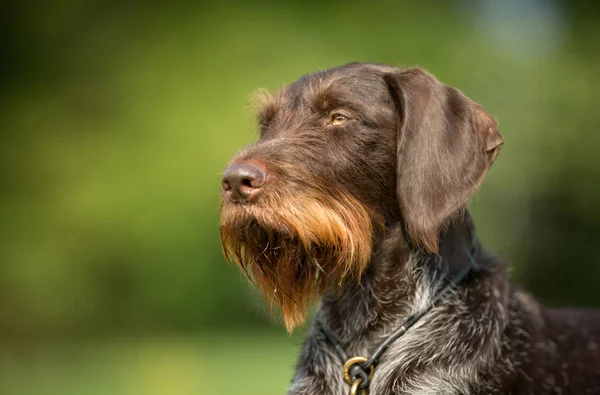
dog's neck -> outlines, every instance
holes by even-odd
[[[400,223],[388,227],[385,237],[373,257],[369,267],[358,282],[346,282],[341,289],[327,291],[322,300],[319,313],[328,326],[345,342],[361,342],[360,339],[371,338],[384,335],[397,327],[406,316],[419,308],[423,308],[427,298],[426,293],[436,286],[436,282],[441,282],[450,274],[457,272],[468,263],[470,253],[478,248],[471,220],[468,213],[459,220],[452,223],[443,233],[440,238],[439,258],[435,259],[412,247],[405,237]]]
[[[378,358],[373,379],[369,387],[372,394],[407,393],[423,394],[438,393],[441,388],[449,389],[443,394],[469,393],[479,374],[488,375],[502,353],[509,314],[510,287],[504,265],[478,246],[469,216],[465,216],[451,224],[441,236],[438,260],[419,251],[407,242],[400,225],[389,228],[384,241],[360,281],[346,283],[339,289],[331,289],[323,298],[316,318],[320,325],[313,325],[305,344],[298,372],[291,393],[342,393],[348,390],[348,385],[339,379],[344,361],[331,340],[333,334],[347,356],[372,357],[376,349],[396,330],[404,325],[408,317],[427,312],[400,337],[395,339]],[[326,380],[329,390],[294,391],[303,385],[302,378],[321,374],[327,371]],[[439,291],[449,284],[448,277],[462,272],[472,257],[475,264],[467,276],[440,299],[436,300]],[[503,364],[501,374],[510,374],[510,370]]]

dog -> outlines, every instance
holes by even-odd
[[[421,68],[399,69],[383,64],[353,63],[304,76],[275,94],[264,94],[258,113],[260,140],[237,153],[223,174],[220,234],[226,259],[237,262],[249,279],[262,291],[269,306],[279,309],[288,332],[301,325],[314,301],[319,306],[307,334],[288,395],[396,394],[600,394],[600,314],[596,311],[547,309],[510,282],[505,264],[480,246],[466,206],[476,190],[504,144],[496,120],[458,90],[444,84]]]

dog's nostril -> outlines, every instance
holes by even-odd
[[[225,171],[222,181],[222,186],[224,190],[228,192],[228,196],[235,201],[243,201],[253,199],[257,194],[259,188],[263,186],[267,178],[267,174],[264,169],[254,164],[242,162],[243,163],[235,163],[229,166]]]
[[[241,180],[241,185],[248,188],[251,188],[256,187],[252,185],[252,180],[248,178],[245,178]]]

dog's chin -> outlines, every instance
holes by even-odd
[[[314,199],[295,199],[291,202],[280,199],[276,205],[268,204],[243,206],[224,201],[222,207],[220,233],[224,253],[229,262],[236,261],[246,275],[263,293],[270,308],[277,307],[280,311],[286,328],[290,332],[304,322],[309,306],[329,288],[340,285],[347,277],[358,278],[364,270],[370,258],[373,241],[373,218],[363,206],[354,199],[347,201],[334,201],[332,205],[327,205]]]

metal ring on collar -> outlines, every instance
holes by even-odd
[[[345,362],[343,371],[344,375],[344,380],[350,385],[356,384],[355,383],[354,379],[355,378],[351,377],[350,370],[352,366],[357,365],[364,364],[368,359],[364,357],[354,357]],[[369,380],[373,377],[374,371],[374,367],[372,364],[369,368],[368,378]]]

